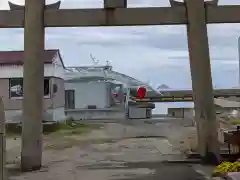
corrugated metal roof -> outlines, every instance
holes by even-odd
[[[66,80],[66,82],[87,82],[102,81],[110,81],[114,80],[114,79],[102,77],[96,76],[86,76],[84,77],[78,77]]]
[[[24,59],[24,51],[0,51],[0,65],[23,65]],[[58,50],[45,50],[44,57],[44,63],[52,63],[56,54],[57,52],[58,54]]]

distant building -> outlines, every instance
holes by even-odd
[[[23,89],[23,75],[24,51],[0,51],[0,95],[3,99],[4,107],[5,109],[6,121],[22,121],[22,111]],[[61,56],[58,50],[45,50],[44,57],[43,62],[44,60],[44,109],[43,120],[50,121],[52,120],[57,121],[65,118],[64,111],[64,82],[63,78],[65,69]]]

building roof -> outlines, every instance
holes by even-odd
[[[87,77],[82,77],[74,78],[66,80],[68,82],[93,82],[102,81],[106,81],[110,80],[108,81],[115,80],[113,79],[103,77],[95,76],[85,76]]]
[[[24,51],[0,51],[0,65],[23,65],[24,59]],[[54,57],[57,55],[55,54],[59,54],[61,62],[62,62],[63,68],[64,66],[62,59],[60,55],[59,50],[55,49],[50,49],[52,50],[45,50],[44,55],[44,63],[48,64],[49,63],[53,63],[54,59]]]
[[[129,87],[133,88],[144,87],[147,89],[149,97],[150,96],[162,95],[161,94],[160,92],[149,85],[143,82],[125,74],[112,70],[112,66],[84,66],[76,67],[78,66],[75,67],[67,67],[65,68],[69,71],[65,74],[65,78],[68,82],[85,81],[96,81],[100,80],[113,81],[118,81],[118,84],[123,84],[124,87]],[[88,77],[92,77],[92,79],[90,78],[86,78]]]

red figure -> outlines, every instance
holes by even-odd
[[[137,97],[141,99],[145,97],[146,93],[146,88],[142,87],[139,87],[137,91]]]

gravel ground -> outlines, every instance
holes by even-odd
[[[44,147],[43,160],[44,165],[42,169],[34,172],[22,173],[16,168],[19,164],[20,158],[20,139],[7,138],[7,160],[10,180],[76,180],[124,180],[155,180],[159,179],[164,180],[202,180],[207,178],[205,174],[208,170],[200,165],[170,163],[165,160],[176,160],[183,159],[184,156],[182,152],[187,149],[185,141],[188,134],[193,131],[193,127],[184,127],[182,122],[170,119],[167,121],[154,120],[148,123],[142,121],[126,123],[109,123],[104,125],[101,129],[95,130],[85,135],[74,135],[66,137],[53,137],[49,136],[44,138],[45,143]]]

